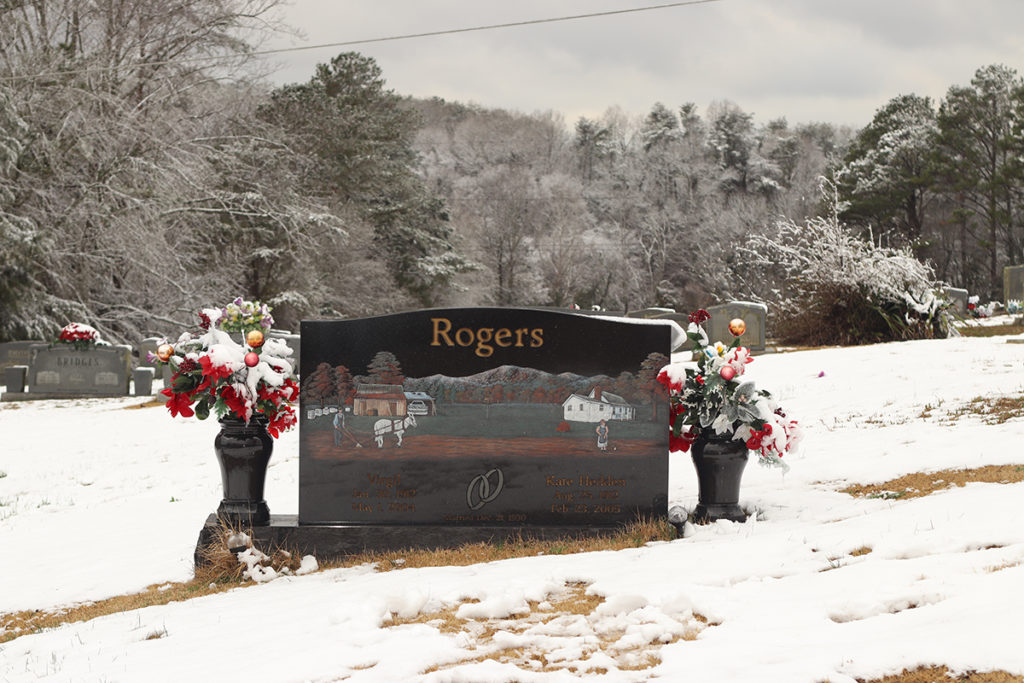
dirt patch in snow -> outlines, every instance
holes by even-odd
[[[460,608],[478,602],[469,600],[438,612],[420,614],[408,619],[394,617],[387,627],[395,628],[411,624],[428,625],[443,633],[457,635],[469,652],[464,659],[429,669],[428,673],[474,662],[492,660],[513,665],[530,672],[560,672],[572,674],[605,674],[611,671],[637,671],[651,668],[661,663],[660,651],[663,646],[682,640],[694,640],[703,629],[711,626],[703,616],[687,611],[674,617],[657,610],[623,608],[623,614],[615,614],[603,597],[588,593],[586,583],[571,582],[543,602],[527,601],[523,608],[504,618],[466,618],[459,616]]]

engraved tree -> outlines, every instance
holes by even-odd
[[[648,355],[641,364],[636,380],[638,392],[650,396],[652,411],[651,420],[655,422],[659,420],[657,412],[660,397],[667,398],[667,389],[656,380],[662,368],[669,363],[669,358],[663,354],[654,351]]]
[[[318,401],[322,409],[330,397],[335,394],[336,378],[336,371],[327,362],[319,364],[315,371],[303,379],[301,389],[303,398],[310,401]]]
[[[381,351],[376,353],[367,368],[370,383],[382,384],[403,385],[405,378],[401,366],[397,358],[393,353],[386,351]]]
[[[337,395],[339,407],[346,405],[355,394],[355,383],[352,375],[348,368],[343,365],[339,365],[334,369],[335,375],[334,383],[335,393]]]

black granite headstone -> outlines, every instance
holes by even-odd
[[[668,465],[668,396],[654,378],[670,356],[670,325],[607,320],[580,315],[530,309],[471,308],[426,310],[366,319],[302,322],[299,524],[304,525],[371,525],[606,526],[666,512]]]

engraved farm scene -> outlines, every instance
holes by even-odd
[[[503,365],[467,376],[436,374],[420,377],[405,377],[400,357],[382,349],[358,375],[346,366],[322,363],[303,380],[302,427],[308,450],[318,459],[353,459],[434,456],[448,458],[492,453],[507,456],[554,454],[564,455],[645,454],[662,446],[666,419],[662,386],[655,378],[669,359],[662,353],[641,354],[634,371],[624,371],[615,376],[602,375],[586,376],[571,372],[551,373],[527,367]]]

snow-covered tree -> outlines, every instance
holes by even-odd
[[[428,192],[417,172],[418,157],[412,143],[417,125],[416,115],[394,91],[386,89],[382,71],[372,58],[348,51],[317,67],[314,75],[307,83],[283,86],[272,93],[270,103],[260,110],[264,119],[290,131],[289,144],[317,161],[305,178],[309,186],[336,206],[348,207],[374,227],[374,242],[396,283],[428,306],[442,296],[457,275],[472,269],[474,264],[457,252],[445,202]]]
[[[871,123],[860,131],[835,175],[843,198],[849,206],[844,217],[850,220],[866,223],[882,230],[894,228],[912,244],[922,237],[926,209],[934,194],[930,174],[937,133],[936,113],[929,98],[912,95],[897,96],[876,112]]]
[[[770,234],[753,237],[745,251],[750,262],[758,267],[756,277],[771,282],[774,286],[769,298],[775,335],[790,343],[819,344],[855,344],[949,335],[951,328],[947,310],[948,304],[933,293],[939,286],[930,267],[916,259],[908,248],[881,247],[857,234],[840,220],[841,205],[834,185],[823,181],[823,199],[829,210],[828,215],[808,219],[800,224],[790,219],[779,220]]]
[[[1001,297],[1001,264],[1018,263],[1024,256],[1024,242],[1015,225],[1019,208],[1020,185],[1013,179],[1014,157],[1014,127],[1018,109],[1015,104],[1024,88],[1024,82],[1015,70],[1001,65],[990,65],[977,70],[970,86],[952,86],[940,105],[937,116],[936,174],[943,190],[958,204],[958,216],[964,228],[965,237],[977,229],[976,239],[984,242],[987,253],[988,290],[991,298]]]

